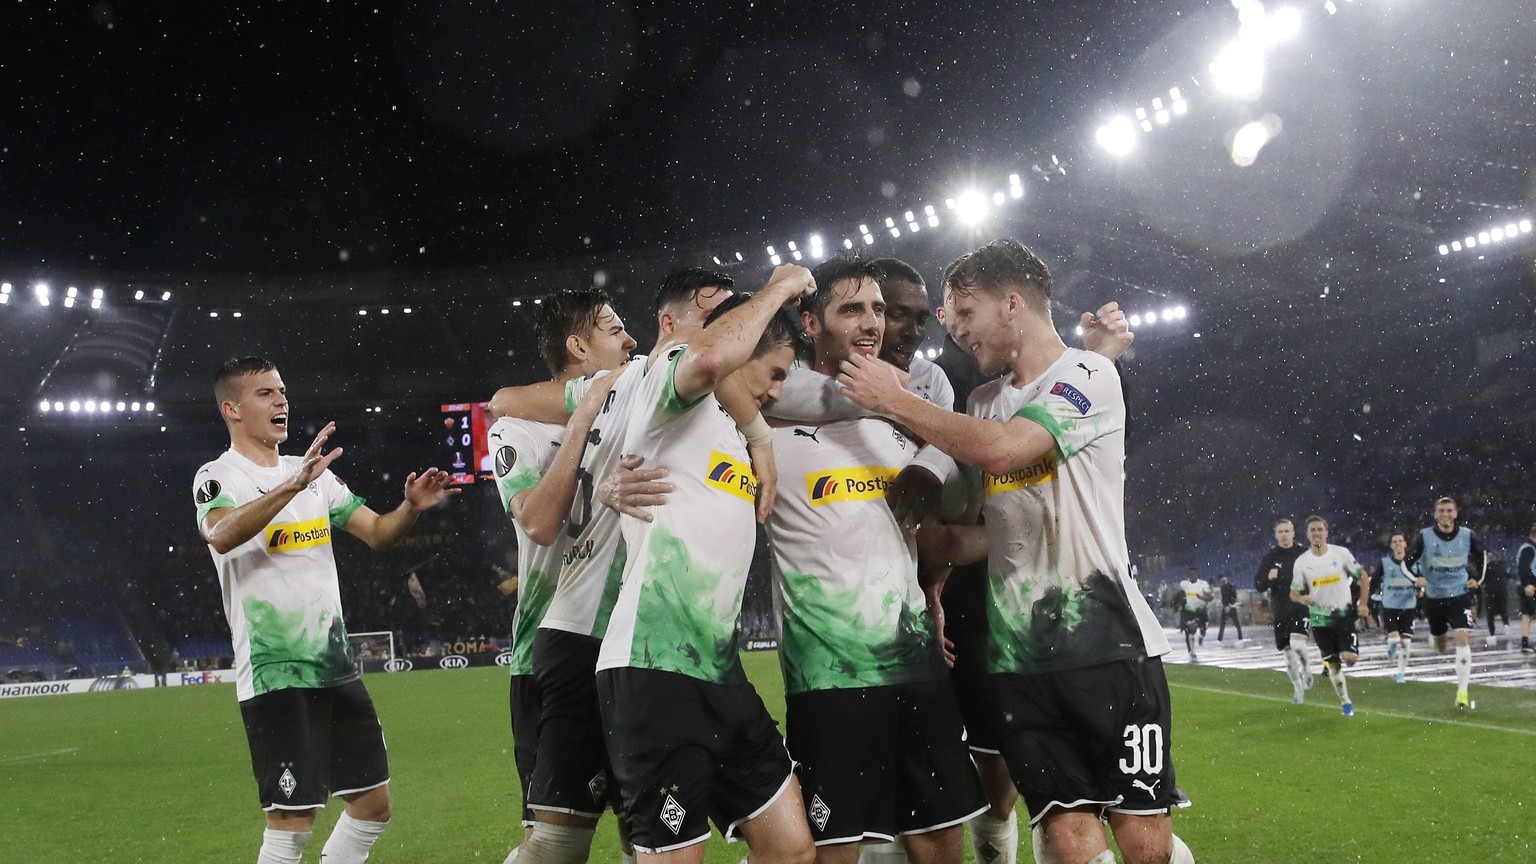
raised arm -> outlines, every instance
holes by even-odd
[[[625,368],[621,367],[593,380],[566,426],[562,441],[550,466],[536,484],[513,497],[510,503],[511,514],[533,543],[542,546],[552,546],[570,516],[572,505],[580,483],[580,463],[593,423],[601,411],[608,395]]]
[[[809,270],[797,265],[781,265],[775,269],[767,285],[744,303],[726,313],[707,327],[689,344],[683,357],[679,359],[674,376],[674,389],[681,400],[691,402],[715,390],[719,383],[750,359],[771,316],[788,302],[813,292],[816,286]]]

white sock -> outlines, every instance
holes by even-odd
[[[511,850],[502,863],[503,864],[514,864],[518,857],[521,846],[519,845]]]
[[[1405,635],[1400,637],[1399,650],[1397,660],[1398,674],[1405,674],[1407,668],[1411,644],[1411,637]]]
[[[1457,645],[1455,653],[1455,666],[1459,691],[1466,691],[1469,686],[1472,662],[1471,657],[1471,649],[1469,645]]]
[[[1172,838],[1172,853],[1169,859],[1169,864],[1195,864],[1195,859],[1191,851],[1187,845],[1178,835],[1174,834]]]
[[[865,845],[860,849],[859,864],[904,864],[908,861],[905,845],[899,840],[890,842]]]
[[[541,822],[534,826],[531,834],[519,848],[518,864],[585,864],[589,857],[596,828],[555,825]]]
[[[267,828],[263,834],[263,842],[258,855],[257,864],[299,864],[305,847],[312,836],[312,832],[295,832],[283,831]]]
[[[1294,689],[1298,692],[1302,690],[1305,676],[1304,661],[1294,646],[1288,646],[1284,650],[1287,674],[1291,681]]]
[[[367,861],[373,844],[383,832],[388,823],[358,820],[343,811],[322,850],[320,861],[324,864],[362,864]]]
[[[1017,812],[1011,810],[1006,817],[1000,819],[985,812],[968,822],[977,864],[1017,864],[1019,840]]]
[[[1351,701],[1348,693],[1346,680],[1342,667],[1331,663],[1327,666],[1329,678],[1340,700],[1341,704],[1349,703]]]

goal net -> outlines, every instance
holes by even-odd
[[[349,633],[348,637],[355,664],[360,672],[370,667],[376,671],[383,664],[396,658],[394,633],[390,631],[376,631],[372,632]]]

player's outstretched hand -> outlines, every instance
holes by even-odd
[[[1084,348],[1114,361],[1128,350],[1136,335],[1129,330],[1129,325],[1125,315],[1116,302],[1112,301],[1103,305],[1094,313],[1083,313],[1080,319]]]
[[[405,499],[412,508],[418,511],[423,511],[436,506],[449,497],[461,493],[460,489],[450,487],[453,475],[435,467],[430,467],[418,475],[415,471],[408,475],[405,482]]]
[[[621,513],[650,523],[654,518],[649,511],[649,507],[664,505],[675,486],[664,480],[668,473],[666,468],[642,468],[643,457],[632,454],[621,457],[616,467],[601,479],[598,486],[598,499],[607,506]]]
[[[304,461],[287,481],[287,488],[295,492],[301,491],[322,474],[343,452],[341,448],[336,448],[324,454],[324,446],[330,435],[336,430],[336,424],[332,420],[322,428],[304,455]]]
[[[893,414],[895,405],[906,393],[906,376],[901,370],[877,358],[854,354],[842,363],[838,381],[844,386],[844,395],[862,407],[878,413]]]

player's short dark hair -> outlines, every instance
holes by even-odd
[[[840,281],[871,279],[878,284],[886,275],[871,260],[853,256],[829,258],[811,271],[817,287],[812,295],[801,298],[799,310],[803,313],[809,312],[820,319],[831,299],[834,286]]]
[[[237,395],[234,391],[234,383],[245,376],[273,371],[277,368],[273,362],[263,357],[255,356],[246,356],[226,360],[216,371],[214,377],[214,393],[217,401],[222,402]]]
[[[1019,242],[1009,239],[998,239],[958,258],[947,268],[942,288],[962,295],[982,291],[1001,297],[1016,291],[1038,312],[1049,313],[1051,294],[1051,275],[1047,266],[1036,254]]]
[[[1304,523],[1308,526],[1316,522],[1320,522],[1327,526],[1328,524],[1326,519],[1319,515],[1314,514],[1307,517]]]
[[[926,287],[926,282],[917,270],[905,262],[894,258],[879,258],[870,262],[884,274],[879,278],[882,284],[887,280],[900,280],[910,282],[921,288]]]
[[[1218,580],[1227,580],[1230,578],[1228,574],[1223,573],[1218,575]]]
[[[801,339],[801,332],[795,318],[781,307],[769,319],[751,355],[756,358],[781,345],[794,348]],[[745,292],[735,294],[723,301],[710,312],[703,325],[706,328],[730,311],[746,303],[754,295]]]
[[[1389,545],[1391,540],[1394,537],[1400,536],[1404,538],[1405,542],[1407,542],[1409,535],[1407,531],[1403,530],[1392,530],[1388,535]]]
[[[557,291],[543,298],[536,311],[535,328],[542,357],[552,375],[559,375],[570,362],[565,343],[569,336],[590,336],[597,324],[598,313],[603,306],[611,304],[611,299],[606,292],[594,287]]]
[[[1443,503],[1449,503],[1454,506],[1459,506],[1454,498],[1447,496],[1443,496],[1436,499],[1435,504],[1437,506]]]
[[[701,268],[690,267],[675,270],[667,274],[658,288],[656,296],[656,311],[659,315],[661,310],[670,305],[681,302],[692,302],[704,289],[713,288],[732,290],[734,285],[734,279],[726,274]]]
[[[1278,527],[1282,524],[1290,524],[1293,528],[1294,526],[1293,520],[1288,517],[1281,517],[1274,522],[1272,527]]]

